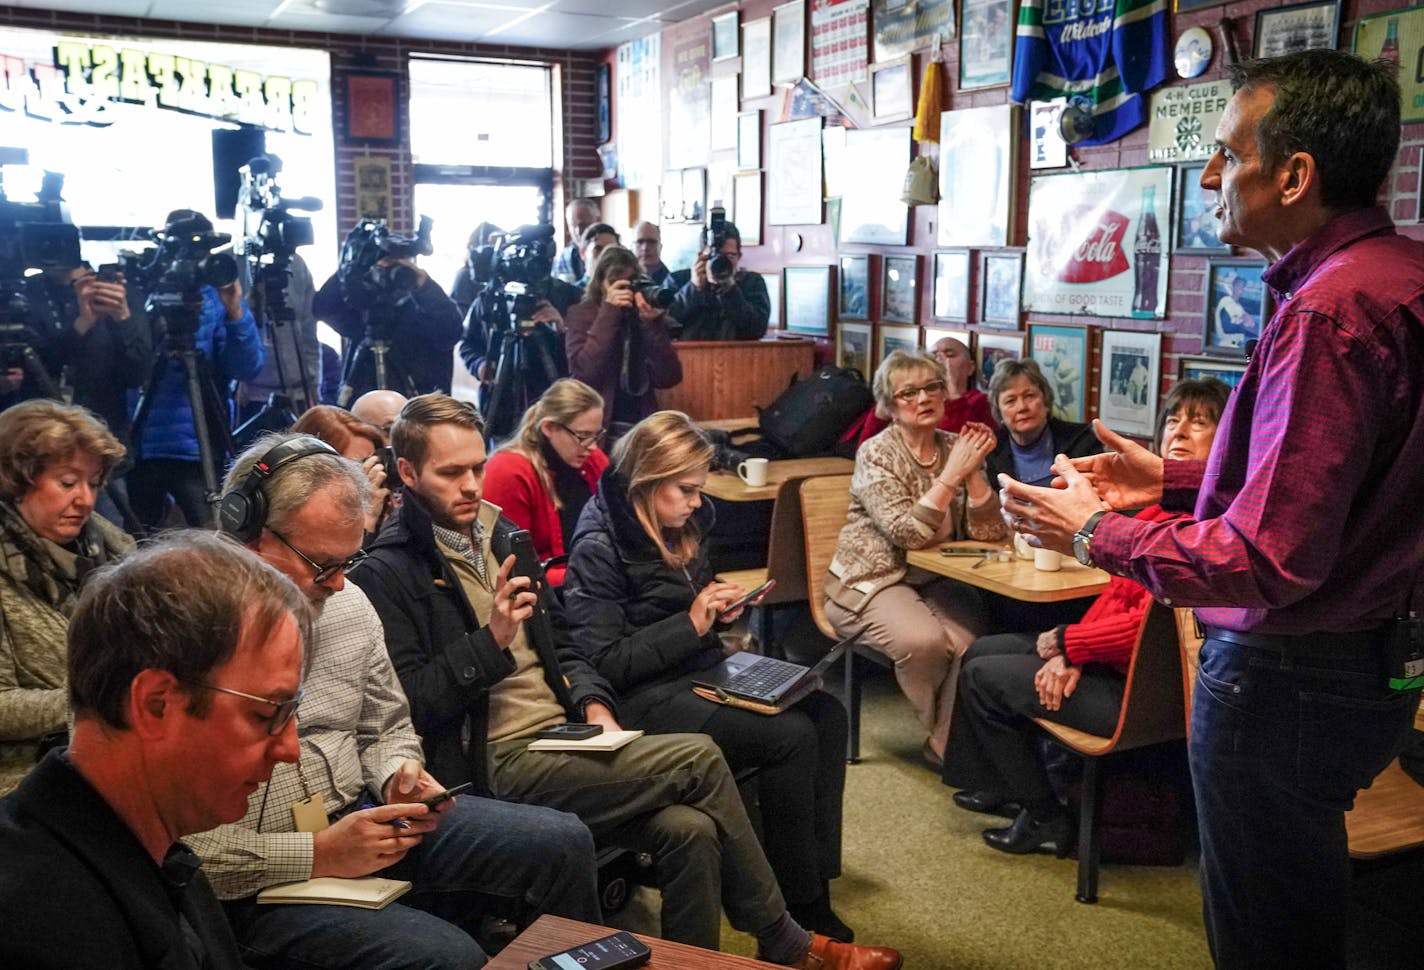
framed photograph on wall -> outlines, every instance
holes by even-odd
[[[1207,264],[1203,348],[1204,353],[1245,357],[1247,341],[1259,339],[1261,329],[1271,310],[1269,290],[1261,278],[1268,265],[1264,260],[1237,259],[1209,259]]]
[[[1100,384],[1097,415],[1116,432],[1149,439],[1154,435],[1159,398],[1161,334],[1132,331],[1104,330],[1102,335]]]
[[[611,72],[609,64],[600,64],[596,70],[595,86],[596,98],[596,130],[597,142],[601,145],[609,142],[612,138],[611,111]]]
[[[932,351],[937,342],[946,338],[952,338],[962,343],[966,349],[972,347],[972,338],[970,330],[926,326],[922,328],[923,346],[925,350]]]
[[[821,136],[822,118],[815,117],[770,126],[768,149],[769,194],[766,206],[768,225],[795,225],[820,224],[822,220],[822,141]]]
[[[1024,357],[1023,336],[1019,334],[996,334],[981,332],[975,332],[974,354],[981,385],[986,388],[998,361],[1009,358],[1018,359]]]
[[[374,145],[392,145],[400,142],[399,75],[387,72],[353,72],[345,74],[346,102],[343,134],[346,140],[363,142]]]
[[[877,327],[876,340],[876,352],[874,361],[877,368],[889,354],[896,350],[903,350],[913,352],[919,350],[919,333],[917,328],[910,326],[882,324]]]
[[[805,28],[806,20],[804,0],[794,1],[772,9],[772,34],[771,77],[772,83],[793,83],[801,79],[805,73]]]
[[[736,75],[723,76],[711,80],[710,123],[711,151],[717,151],[736,148],[738,143],[738,79]]]
[[[824,336],[829,334],[828,326],[831,306],[831,266],[789,266],[784,268],[784,316],[787,331]]]
[[[890,322],[915,324],[918,319],[918,273],[919,257],[912,255],[888,255],[883,258],[881,319]]]
[[[771,309],[768,324],[769,329],[779,329],[783,326],[782,287],[782,277],[780,271],[776,272],[763,272],[759,273],[766,285]]]
[[[1215,204],[1208,204],[1200,179],[1206,163],[1196,162],[1179,166],[1177,170],[1178,187],[1175,198],[1176,212],[1173,219],[1173,251],[1177,253],[1209,253],[1230,254],[1230,246],[1220,241],[1217,235],[1219,223],[1215,216]]]
[[[712,58],[714,62],[730,60],[739,56],[739,11],[734,10],[712,18]]]
[[[738,228],[743,246],[751,246],[760,245],[762,241],[762,176],[760,172],[738,173],[732,177],[732,201],[729,218]]]
[[[910,162],[913,146],[909,125],[845,131],[842,164],[847,176],[840,187],[841,207],[840,229],[842,241],[878,245],[905,246],[909,238],[909,207],[901,200],[902,180],[898,178],[866,177],[866,173],[903,172]]]
[[[960,90],[984,88],[1008,84],[1010,80],[1010,67],[1015,25],[1013,0],[962,0],[960,23]]]
[[[1016,330],[1019,326],[1023,253],[985,253],[981,255],[980,278],[980,322],[984,325]]]
[[[916,0],[912,3],[905,0],[870,0],[870,21],[873,28],[873,46],[875,61],[884,61],[938,44],[941,38],[954,39],[956,30],[953,0]]]
[[[941,121],[938,221],[937,244],[946,247],[1003,247],[1009,245],[1009,234],[1012,223],[1016,160],[1018,153],[1018,106],[1006,104],[942,112]]]
[[[970,283],[970,254],[968,250],[945,250],[934,253],[932,315],[937,319],[964,321],[968,319]]]
[[[846,323],[838,324],[837,335],[836,364],[840,367],[858,370],[868,383],[873,375],[871,367],[871,356],[872,326],[867,323]]]
[[[1340,0],[1323,0],[1323,2],[1308,2],[1270,9],[1261,9],[1256,12],[1253,40],[1253,58],[1271,57],[1312,49],[1333,49],[1339,44]]]
[[[1208,357],[1184,356],[1179,360],[1179,378],[1197,380],[1214,378],[1222,381],[1234,389],[1240,381],[1245,372],[1247,365],[1244,361],[1231,361]]]
[[[770,16],[745,23],[742,27],[742,98],[747,99],[768,96],[771,92],[771,47],[772,29]]]
[[[1086,421],[1087,383],[1091,361],[1091,331],[1085,326],[1031,323],[1028,327],[1029,356],[1039,363],[1045,377],[1054,391],[1054,400],[1051,416],[1062,420],[1080,423]]]
[[[871,114],[877,124],[912,118],[915,108],[913,75],[910,57],[906,57],[873,66],[870,73]]]
[[[870,316],[870,267],[871,257],[867,255],[846,255],[840,257],[839,265],[838,288],[839,293],[837,313],[838,320],[867,320]]]
[[[739,113],[737,117],[737,169],[744,171],[756,170],[761,168],[761,110],[753,110]]]

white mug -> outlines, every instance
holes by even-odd
[[[1061,558],[1059,553],[1051,549],[1037,548],[1034,552],[1034,564],[1037,569],[1047,571],[1058,571],[1061,567]]]
[[[740,463],[737,468],[737,474],[749,487],[766,486],[767,480],[768,459],[763,458],[748,458]]]

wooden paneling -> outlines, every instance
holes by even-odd
[[[811,341],[794,339],[774,339],[758,341],[705,342],[681,342],[676,345],[683,372],[683,380],[678,386],[657,392],[661,408],[680,410],[697,420],[739,417],[754,414],[754,406],[767,406],[786,389],[793,375],[805,377],[813,372],[814,345]]]

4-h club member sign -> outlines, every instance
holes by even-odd
[[[1031,182],[1029,205],[1029,234],[1024,289],[1024,309],[1049,313],[1161,319],[1165,316],[1168,282],[1168,260],[1162,227],[1170,223],[1172,170],[1161,166],[1100,172],[1088,172],[1039,177]]]
[[[1151,98],[1149,129],[1149,161],[1162,164],[1207,159],[1215,152],[1216,128],[1232,93],[1229,82],[1221,79],[1196,84],[1162,87]]]

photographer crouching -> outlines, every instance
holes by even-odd
[[[347,234],[337,272],[319,289],[312,304],[315,316],[331,325],[347,342],[342,383],[337,403],[344,407],[361,394],[374,389],[395,390],[409,397],[436,390],[450,392],[453,347],[460,336],[461,318],[457,307],[443,289],[415,264],[415,257],[434,252],[430,242],[431,219],[422,216],[415,238],[393,234],[383,220],[362,220]]]
[[[152,260],[141,269],[148,289],[147,309],[159,347],[152,374],[139,397],[134,419],[135,465],[129,476],[129,493],[133,511],[144,529],[151,532],[163,524],[170,495],[189,527],[213,527],[219,475],[230,451],[231,401],[227,391],[233,382],[252,379],[262,368],[265,354],[255,320],[244,300],[234,257],[211,250],[230,241],[230,235],[215,233],[207,216],[182,208],[168,214],[163,232],[154,234],[160,245]]]
[[[725,209],[715,205],[710,211],[703,247],[694,261],[690,279],[678,292],[670,310],[671,315],[681,324],[677,339],[691,341],[757,340],[765,335],[770,317],[770,302],[765,283],[759,274],[740,270],[741,238],[737,226],[725,220]]]

